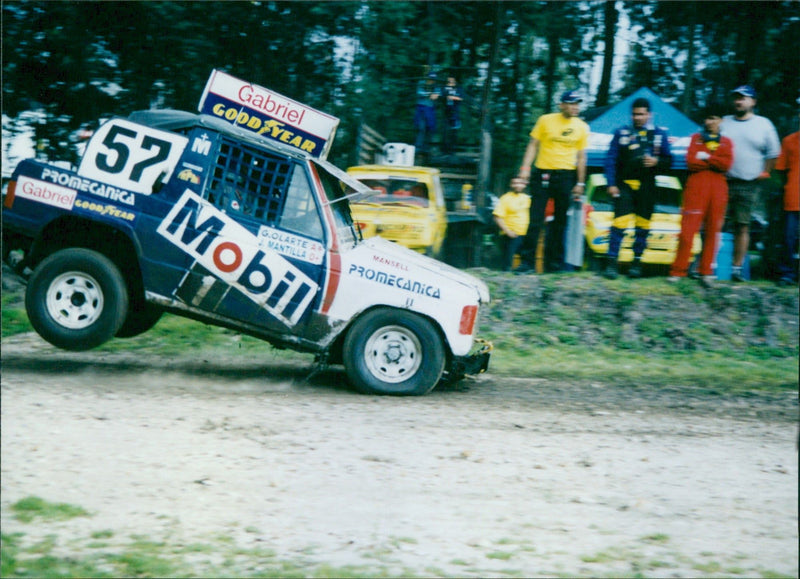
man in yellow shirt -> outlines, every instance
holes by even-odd
[[[519,177],[531,180],[532,190],[529,227],[520,252],[521,263],[514,273],[535,273],[535,259],[540,231],[544,222],[545,208],[550,197],[554,202],[554,218],[546,233],[544,261],[545,271],[556,272],[563,270],[564,256],[564,237],[567,220],[567,211],[572,199],[579,199],[585,189],[586,163],[586,149],[588,145],[589,126],[578,117],[582,100],[577,91],[569,90],[561,95],[560,112],[541,115],[530,134],[530,139],[524,155]],[[531,165],[535,159],[535,170],[531,176]]]
[[[501,230],[501,243],[503,252],[502,259],[502,271],[510,271],[512,266],[514,256],[517,254],[527,232],[529,221],[529,210],[531,203],[531,199],[525,192],[527,181],[516,176],[510,181],[511,190],[501,196],[493,212],[494,221]]]

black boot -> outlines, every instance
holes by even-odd
[[[608,279],[612,280],[618,278],[618,269],[617,260],[614,258],[607,258],[605,267],[603,271],[603,276]]]
[[[641,259],[637,257],[633,261],[629,268],[628,273],[628,277],[633,278],[641,278],[642,274]]]

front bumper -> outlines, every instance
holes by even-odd
[[[484,372],[488,369],[489,361],[493,345],[491,341],[476,339],[473,348],[467,356],[457,356],[453,358],[451,365],[447,373],[447,379],[456,380],[466,375],[480,374]]]

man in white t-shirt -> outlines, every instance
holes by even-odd
[[[721,128],[722,134],[732,140],[734,147],[734,162],[727,174],[729,193],[729,198],[726,221],[732,228],[734,239],[733,269],[731,277],[732,281],[744,281],[742,266],[749,247],[749,226],[753,207],[758,202],[762,187],[762,182],[768,179],[780,152],[780,142],[776,129],[770,120],[754,113],[756,102],[756,92],[750,85],[742,85],[732,91],[734,114],[725,116]]]

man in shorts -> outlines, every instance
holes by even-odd
[[[749,227],[753,208],[759,200],[763,181],[769,179],[770,174],[780,153],[780,142],[776,129],[770,120],[754,113],[756,102],[756,93],[752,86],[742,85],[732,91],[734,114],[725,116],[721,128],[722,134],[732,140],[734,147],[734,162],[727,174],[729,198],[726,222],[732,228],[734,236],[734,249],[731,279],[738,282],[745,281],[742,271],[742,266],[749,247]]]

